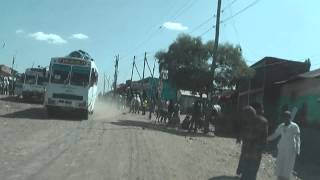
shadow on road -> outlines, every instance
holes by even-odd
[[[320,153],[319,155],[320,149],[320,145],[318,141],[320,137],[320,130],[316,128],[312,128],[308,127],[309,128],[301,128],[301,137],[300,135],[301,141],[301,152],[296,161],[295,167],[296,175],[302,179],[309,179],[311,180],[316,179],[320,179]]]
[[[116,122],[111,122],[111,124],[120,126],[135,127],[139,127],[143,129],[153,130],[176,135],[181,136],[201,137],[215,137],[212,135],[208,135],[197,133],[190,133],[185,130],[174,128],[169,128],[162,125],[154,124],[150,122],[139,121],[131,120],[120,120]]]
[[[33,119],[40,120],[47,119],[47,116],[45,110],[42,108],[31,108],[24,110],[6,114],[0,116],[2,117],[9,118],[26,119]]]
[[[211,178],[208,180],[239,180],[240,178],[236,176],[219,176]]]
[[[31,108],[6,114],[0,116],[0,117],[18,119],[24,119],[41,120],[50,120],[47,116],[47,114],[45,108],[41,107],[33,107],[35,108]],[[81,120],[81,117],[79,117],[79,114],[75,113],[70,113],[60,112],[55,115],[54,120]]]
[[[32,99],[28,100],[21,99],[15,96],[4,96],[6,97],[1,97],[0,99],[1,101],[10,102],[26,103],[27,104],[42,104],[42,102],[35,100]]]

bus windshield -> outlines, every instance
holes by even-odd
[[[74,66],[72,69],[71,80],[71,85],[82,86],[87,86],[89,83],[90,69],[88,68],[82,67],[78,67]]]
[[[36,77],[32,75],[26,75],[25,79],[26,77],[25,82],[27,84],[35,84],[36,82]]]
[[[25,76],[19,76],[17,77],[16,78],[16,83],[22,83],[23,85],[24,77]]]
[[[39,85],[43,85],[46,81],[47,79],[44,77],[38,76],[37,84]]]
[[[89,83],[90,72],[90,68],[86,67],[72,66],[72,68],[68,65],[54,64],[52,68],[53,73],[52,73],[51,77],[51,81],[52,83],[63,84],[68,84],[70,80],[70,84],[72,85],[81,86],[87,86]]]
[[[53,64],[51,68],[51,83],[62,84],[68,84],[69,82],[69,73],[71,69],[71,66],[67,65],[57,64]]]

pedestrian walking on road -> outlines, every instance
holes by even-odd
[[[267,119],[264,116],[264,109],[262,104],[257,102],[253,103],[250,105],[256,110],[256,114],[260,119],[264,119],[267,123]],[[237,175],[241,175],[242,173],[243,167],[245,163],[243,163],[244,161],[243,155],[244,157],[243,148],[245,146],[242,146],[240,157],[237,170],[236,173]],[[247,126],[246,121],[242,121],[241,124],[243,127]],[[241,129],[240,130],[240,131],[244,131],[248,130],[246,128],[242,129],[241,128],[242,127],[237,127]],[[238,143],[242,142],[241,141],[240,137],[238,137],[237,142]],[[261,145],[264,146],[264,144]],[[266,126],[265,128],[267,128]]]
[[[201,126],[202,107],[202,105],[200,101],[198,100],[197,99],[194,103],[192,112],[192,116],[189,128],[189,133],[192,129],[193,127],[195,134],[197,131]]]
[[[240,157],[238,171],[240,170],[241,176],[240,180],[256,180],[257,175],[262,157],[262,154],[266,144],[267,140],[268,133],[268,129],[267,120],[263,116],[257,115],[256,110],[250,106],[246,106],[243,111],[243,118],[247,121],[246,126],[242,130],[241,137],[242,143],[243,141],[241,155]]]
[[[280,136],[281,136],[280,140],[277,147],[278,147],[278,153],[276,162],[276,166],[275,173],[278,177],[278,180],[289,180],[292,174],[296,158],[296,156],[300,154],[300,131],[299,127],[296,123],[292,122],[294,115],[292,115],[290,111],[285,111],[283,114],[284,123],[280,124],[276,130],[275,133],[268,137],[269,141],[273,140]]]

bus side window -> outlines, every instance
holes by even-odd
[[[96,84],[97,84],[98,76],[96,71],[92,68],[91,75],[91,81],[90,86],[92,86]]]
[[[98,74],[95,70],[95,79],[94,83],[97,84],[98,80]]]

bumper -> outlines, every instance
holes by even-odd
[[[44,97],[44,92],[29,91],[23,91],[22,94],[23,97],[26,98],[32,98],[39,99],[37,98],[43,99]]]
[[[50,99],[46,99],[46,101],[45,105],[48,107],[53,107],[59,109],[68,111],[71,110],[87,110],[88,108],[86,102],[80,101],[72,101],[68,100],[58,99],[48,98]]]

